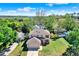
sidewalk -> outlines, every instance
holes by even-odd
[[[13,43],[12,47],[11,45],[10,47],[10,51],[7,52],[7,50],[4,54],[6,57],[8,55],[17,47],[18,43]]]

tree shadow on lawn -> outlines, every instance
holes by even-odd
[[[37,51],[39,49],[37,48],[30,48],[28,49],[26,44],[27,40],[23,43],[23,46],[22,44],[23,50],[21,51]]]
[[[27,39],[22,46],[23,48],[22,52],[23,51],[28,51],[27,44],[26,46]]]

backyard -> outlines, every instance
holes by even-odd
[[[69,48],[69,43],[63,38],[59,38],[61,39],[57,39],[56,41],[50,41],[50,45],[49,43],[48,45],[43,47],[43,50],[39,52],[39,55],[42,56],[57,56],[62,55],[65,51],[66,53],[67,48]]]

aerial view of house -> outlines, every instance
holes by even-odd
[[[64,3],[62,4],[54,3],[0,3],[0,56],[79,56],[79,3],[66,3],[68,4]]]

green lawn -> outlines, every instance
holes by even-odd
[[[2,43],[4,42],[0,42],[0,45],[4,44]]]
[[[39,55],[42,56],[55,56],[62,55],[66,50],[69,46],[69,44],[65,39],[61,38],[59,39],[58,39],[55,41],[50,41],[50,45],[49,43],[48,45],[43,47],[43,50],[39,52]]]
[[[65,39],[61,38],[59,39],[58,39],[55,41],[50,41],[50,44],[46,45],[48,46],[43,46],[43,50],[41,51],[39,51],[39,55],[42,56],[55,56],[62,55],[66,50],[69,46],[69,44]],[[27,47],[21,46],[24,44],[24,40],[23,42],[20,42],[18,46],[16,48],[9,56],[27,56],[27,51],[23,50],[23,49]]]
[[[15,49],[9,56],[26,56],[27,55],[27,51],[23,51],[24,46],[23,48],[23,46],[24,42],[25,41],[19,43],[19,44]]]

